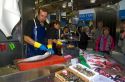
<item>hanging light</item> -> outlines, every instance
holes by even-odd
[[[72,6],[72,2],[68,2],[68,7],[71,7]]]
[[[95,0],[90,0],[90,3],[95,3],[97,1]]]
[[[66,8],[67,6],[67,2],[65,2],[62,4],[62,8]]]
[[[106,7],[111,7],[111,5],[107,5]]]

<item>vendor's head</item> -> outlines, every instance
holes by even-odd
[[[103,33],[105,36],[106,36],[110,34],[110,28],[106,26],[105,28],[104,26]]]
[[[38,20],[41,22],[45,22],[48,14],[47,10],[44,8],[40,7],[38,11]]]
[[[60,22],[57,20],[54,21],[50,23],[50,27],[58,29],[60,29]]]

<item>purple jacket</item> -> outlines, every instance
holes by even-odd
[[[96,41],[96,51],[109,51],[113,49],[114,49],[114,43],[113,39],[110,35],[108,36],[107,36],[102,35],[98,37]]]

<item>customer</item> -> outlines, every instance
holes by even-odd
[[[95,31],[93,37],[93,47],[94,49],[96,45],[96,41],[99,36],[102,35],[103,27],[103,21],[98,21],[96,26]]]
[[[118,43],[118,45],[120,48],[123,54],[125,55],[125,20],[123,23],[122,21],[121,28],[122,30],[121,31]]]
[[[70,32],[68,31],[70,31],[69,28],[70,27],[65,26],[63,29],[63,30],[61,34],[61,38],[63,39],[67,39],[69,35]]]
[[[26,51],[27,57],[29,57],[37,55],[41,55],[45,53],[47,51],[51,49],[48,49],[46,46],[47,43],[46,40],[46,27],[47,29],[46,24],[47,26],[46,19],[48,14],[46,9],[44,8],[39,8],[38,13],[38,15],[34,18],[36,19],[31,20],[30,19],[24,28],[24,40],[27,45]],[[52,49],[50,50],[52,51]]]
[[[104,52],[102,53],[110,54],[110,51],[114,49],[114,42],[112,36],[110,36],[109,32],[110,34],[110,29],[108,27],[104,27],[103,32],[103,34],[97,38],[96,43],[96,49],[95,47],[96,51]]]
[[[102,36],[103,27],[103,23],[104,22],[100,21],[98,23],[97,21],[97,26],[94,36],[95,41],[101,34]]]
[[[86,50],[86,49],[88,45],[88,40],[90,39],[86,33],[86,29],[88,28],[83,27],[79,27],[78,30],[80,34],[80,41],[78,43],[79,48],[82,49]]]

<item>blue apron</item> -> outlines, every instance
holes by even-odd
[[[34,40],[40,43],[46,45],[45,37],[46,37],[46,30],[45,30],[45,26],[43,26],[38,22],[38,19],[36,23],[36,19],[34,20],[34,25],[32,30],[32,36],[31,37]],[[31,45],[27,45],[27,57],[31,57],[36,55],[41,55],[45,53],[45,51],[42,51],[39,48],[35,48],[34,46]],[[38,22],[38,23],[37,22]]]

